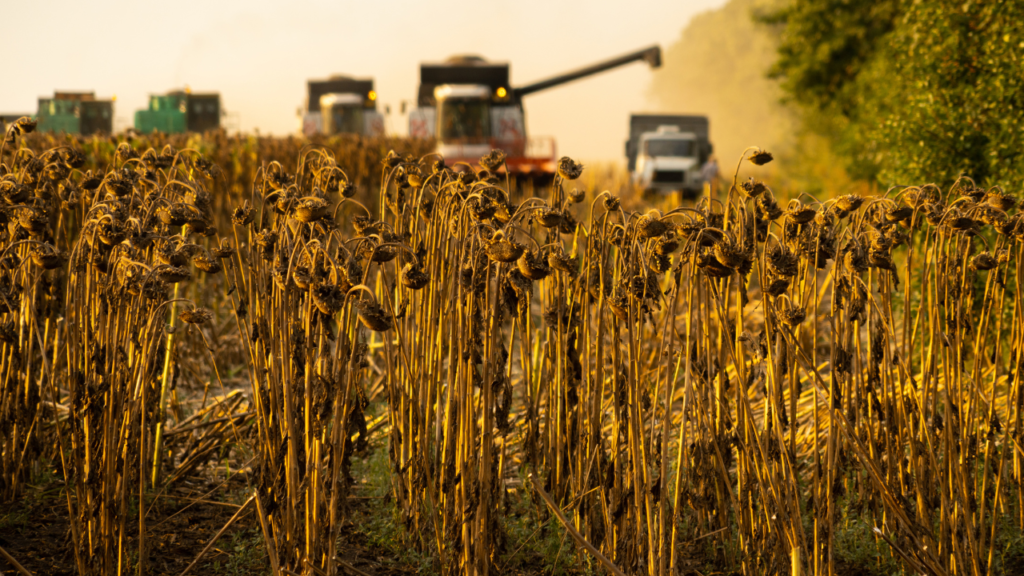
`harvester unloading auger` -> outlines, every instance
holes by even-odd
[[[518,88],[509,86],[509,63],[490,63],[477,56],[455,56],[440,64],[421,64],[421,76],[416,109],[410,113],[410,136],[424,138],[436,137],[438,151],[449,164],[464,162],[475,165],[480,157],[495,149],[501,149],[507,154],[506,167],[510,174],[532,180],[542,180],[554,175],[558,159],[553,138],[527,138],[522,98],[528,95],[638,61],[646,61],[653,69],[661,65],[661,48],[656,45]]]

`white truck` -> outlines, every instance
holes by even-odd
[[[681,192],[684,198],[698,198],[704,189],[701,170],[713,150],[709,138],[709,124],[707,116],[688,115],[632,114],[630,120],[630,138],[626,141],[625,150],[632,182],[647,192],[665,193]]]

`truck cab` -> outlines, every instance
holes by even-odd
[[[700,143],[696,134],[692,132],[680,132],[677,126],[660,126],[655,132],[643,134],[640,138],[635,176],[638,182],[645,191],[665,193],[681,190],[689,194],[696,194],[702,189],[703,183],[700,176],[700,170],[703,162]]]
[[[709,125],[707,116],[689,115],[633,114],[630,119],[630,139],[626,141],[625,150],[632,183],[647,193],[664,193],[681,192],[684,197],[695,198],[702,194],[704,182],[700,171],[712,152],[712,146],[708,139]]]

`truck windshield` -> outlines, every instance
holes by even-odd
[[[669,139],[663,140],[648,140],[645,145],[645,154],[654,157],[688,157],[695,156],[693,142],[692,140]]]
[[[325,131],[330,134],[362,134],[363,130],[363,112],[361,107],[348,105],[350,106],[335,105],[330,109],[329,126],[325,126]]]
[[[480,143],[488,141],[490,137],[490,107],[489,102],[482,100],[452,100],[443,100],[439,106],[439,124],[440,139],[445,142],[470,143]]]

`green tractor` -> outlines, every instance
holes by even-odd
[[[136,110],[134,125],[136,130],[142,133],[157,131],[167,133],[202,132],[219,129],[222,112],[219,93],[209,93],[199,94],[186,91],[172,91],[166,95],[150,95],[148,110]]]
[[[86,136],[101,133],[112,134],[113,120],[113,99],[105,100],[96,100],[94,92],[56,92],[52,98],[39,98],[37,117],[38,123],[37,130],[41,132],[61,132]]]

